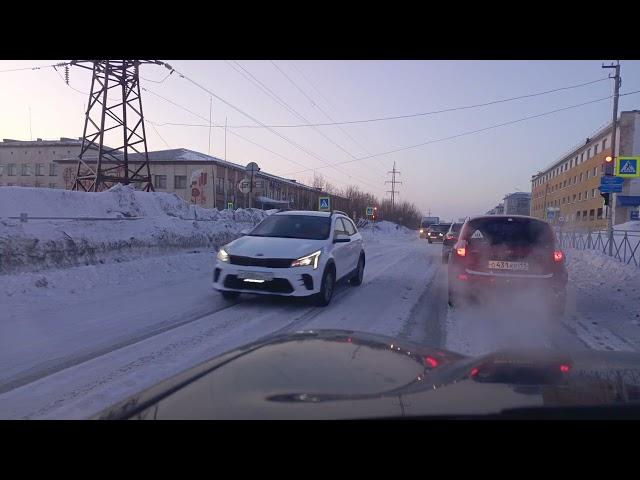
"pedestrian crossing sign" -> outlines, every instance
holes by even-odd
[[[319,197],[319,211],[329,211],[330,209],[330,198],[328,197]]]
[[[640,177],[640,172],[639,168],[640,161],[640,157],[617,157],[615,165],[615,175],[621,177],[627,178],[631,178]]]

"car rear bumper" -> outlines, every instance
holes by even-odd
[[[536,275],[512,273],[492,273],[480,272],[468,269],[462,270],[450,270],[449,275],[449,282],[451,287],[458,290],[464,290],[468,292],[485,292],[493,290],[499,290],[505,292],[512,290],[515,291],[541,291],[548,295],[556,297],[566,294],[566,287],[568,279],[565,275],[552,273]]]
[[[308,296],[319,293],[323,269],[322,265],[315,270],[311,266],[290,268],[269,268],[252,266],[248,267],[218,262],[213,270],[212,287],[218,291],[230,291],[244,293],[301,297]],[[246,281],[238,277],[239,274],[250,272],[273,275],[273,279],[260,282]]]

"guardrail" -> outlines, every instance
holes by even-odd
[[[30,220],[58,220],[81,221],[110,221],[133,220],[139,220],[150,217],[135,217],[131,216],[111,217],[61,217],[53,216],[49,217],[39,216],[30,216],[26,213],[22,213],[18,216],[0,217],[0,219],[4,218],[16,220],[20,220],[22,223],[26,223]],[[193,218],[177,217],[172,217],[182,220],[189,221],[208,222],[206,221],[215,222],[220,221],[220,218],[213,219],[205,218],[198,218],[194,216]],[[251,223],[255,226],[263,219],[251,218],[247,223]],[[236,221],[236,213],[233,211],[233,220]]]
[[[606,231],[564,231],[557,228],[556,235],[560,248],[571,248],[579,250],[593,250],[608,254],[610,240]],[[622,230],[615,230],[613,238],[613,258],[625,264],[633,264],[640,267],[640,232],[636,231]]]

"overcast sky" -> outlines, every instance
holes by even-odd
[[[414,145],[609,96],[614,82],[607,80],[579,88],[489,106],[406,119],[337,126],[273,129],[291,142],[264,128],[234,128],[256,123],[214,97],[212,101],[213,125],[227,125],[226,159],[241,164],[256,161],[264,171],[308,182],[315,170],[339,188],[352,183],[383,198],[389,186],[384,183],[394,162],[401,173],[400,198],[413,202],[422,210],[448,219],[482,213],[496,205],[507,192],[530,190],[530,177],[611,120],[611,99],[470,135],[333,167],[327,165]],[[600,68],[607,59],[590,61],[282,61],[190,61],[163,59],[177,70],[252,117],[270,126],[357,120],[419,113],[487,102],[559,88],[605,78],[611,71]],[[70,86],[66,85],[60,74],[49,67],[34,71],[0,72],[0,137],[13,139],[81,137],[91,73],[76,67],[70,69]],[[141,68],[145,117],[155,124],[171,123],[208,124],[210,95],[175,73],[163,81],[169,71],[162,66],[146,65]],[[147,126],[148,149],[185,148],[225,158],[224,128],[213,128],[209,152],[209,128],[192,126]],[[640,90],[640,61],[622,61],[622,93]],[[53,64],[64,60],[0,61],[0,70]],[[633,110],[640,106],[640,94],[620,98],[620,110]],[[155,96],[160,95],[197,114],[200,118]]]

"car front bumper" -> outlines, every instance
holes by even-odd
[[[315,270],[310,266],[289,268],[272,268],[234,265],[224,262],[217,261],[213,271],[212,286],[216,291],[229,291],[245,293],[302,297],[313,295],[319,292],[324,268],[322,264]],[[272,275],[273,279],[262,282],[248,281],[237,277],[237,275],[251,273]]]

